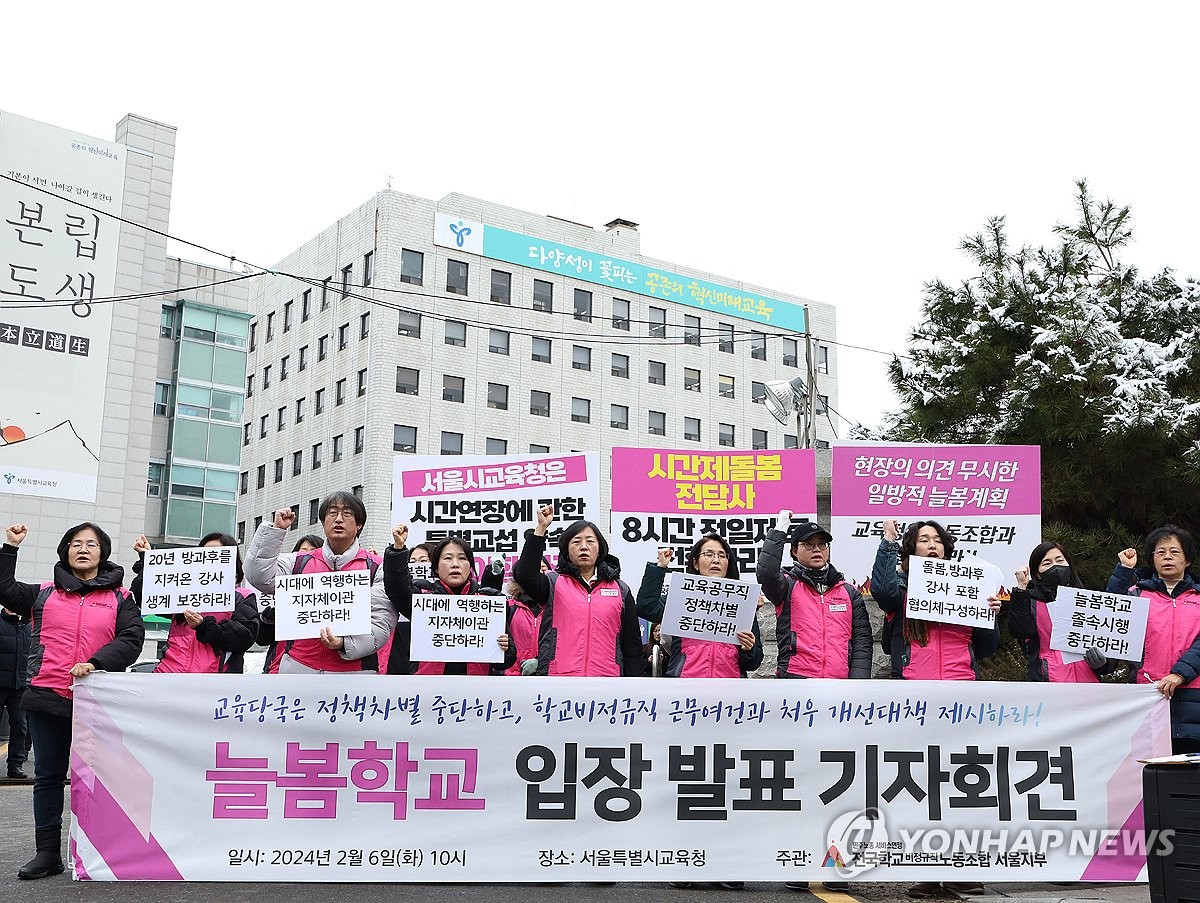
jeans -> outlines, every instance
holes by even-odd
[[[68,776],[71,739],[71,718],[32,710],[26,713],[35,755],[33,799],[35,830],[61,827],[64,804],[64,783]]]
[[[25,689],[0,688],[0,707],[6,710],[8,716],[9,732],[7,766],[9,770],[18,769],[24,764],[28,756],[30,741],[27,725],[26,713],[18,708]]]

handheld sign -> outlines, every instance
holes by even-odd
[[[1141,661],[1148,617],[1149,601],[1143,597],[1112,594],[1068,587],[1060,587],[1055,602],[1048,605],[1052,626],[1050,648],[1063,652],[1065,661],[1070,653],[1076,658],[1090,648],[1096,648],[1110,658],[1136,662]]]
[[[760,590],[757,583],[691,574],[673,573],[669,576],[667,597],[661,628],[664,634],[737,644],[736,632],[750,631]]]
[[[236,601],[236,569],[235,548],[226,546],[151,550],[145,553],[143,580],[142,606],[144,614],[169,615],[186,611],[208,612],[234,610]]]
[[[410,579],[414,580],[429,580],[434,579],[431,562],[422,562],[409,562]]]
[[[909,560],[908,594],[906,608],[906,617],[935,622],[990,628],[995,627],[995,612],[990,609],[987,599],[1001,590],[1002,580],[999,568],[978,558],[961,562],[913,556]]]
[[[410,656],[413,661],[495,663],[503,662],[505,653],[498,643],[499,636],[505,633],[507,606],[504,596],[494,595],[453,596],[425,593],[413,595]]]
[[[322,627],[329,627],[336,636],[364,635],[371,630],[370,608],[371,576],[368,570],[347,571],[275,576],[276,640],[308,639],[320,636]]]

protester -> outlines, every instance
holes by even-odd
[[[362,500],[349,491],[337,491],[326,497],[318,508],[326,539],[320,549],[305,553],[280,553],[282,542],[296,515],[289,507],[275,511],[274,523],[261,525],[250,545],[246,563],[246,572],[250,583],[262,592],[274,592],[274,577],[280,575],[366,570],[371,574],[371,627],[369,633],[347,636],[337,635],[326,625],[318,638],[285,641],[278,673],[313,673],[358,671],[377,672],[380,667],[377,654],[396,626],[396,613],[387,598],[379,571],[380,560],[359,545],[358,540],[366,522],[367,512]]]
[[[28,668],[28,656],[30,651],[31,631],[29,618],[6,609],[0,610],[0,710],[7,715],[8,727],[7,778],[14,780],[27,780],[28,776],[23,770],[31,744],[25,712],[21,710],[20,702],[29,683]]]
[[[72,727],[72,682],[97,670],[122,671],[137,661],[146,634],[136,601],[122,586],[124,570],[110,560],[112,543],[106,532],[94,523],[85,522],[68,529],[60,541],[52,580],[39,585],[18,582],[15,577],[18,548],[29,535],[25,524],[13,524],[6,529],[6,543],[0,550],[0,606],[32,619],[31,650],[29,661],[30,684],[21,701],[33,740],[35,778],[33,796],[36,855],[18,870],[19,879],[38,879],[62,873],[61,834],[65,782],[68,774]]]
[[[194,610],[172,615],[166,649],[161,660],[153,670],[157,673],[242,673],[244,669],[244,654],[256,640],[259,630],[259,617],[255,593],[243,586],[244,576],[242,562],[234,536],[215,531],[203,537],[198,543],[199,547],[230,547],[234,548],[236,585],[234,610],[202,614]],[[152,548],[145,535],[141,535],[133,546],[139,557],[133,566],[135,575],[130,588],[138,604],[142,604],[144,554]]]
[[[1200,687],[1194,680],[1200,672],[1200,590],[1189,570],[1195,558],[1195,541],[1189,532],[1172,524],[1167,524],[1151,532],[1145,541],[1144,554],[1151,563],[1150,567],[1137,568],[1137,551],[1131,547],[1121,551],[1107,589],[1111,593],[1137,595],[1147,599],[1149,607],[1142,660],[1130,676],[1131,682],[1152,684],[1170,701],[1173,751],[1177,753],[1200,752]]]
[[[534,601],[515,579],[507,584],[505,591],[508,598],[508,606],[509,632],[516,650],[516,661],[504,674],[511,676],[530,675],[536,671],[537,665],[539,632],[544,609],[543,605]],[[543,574],[552,569],[547,557],[543,556],[540,569]]]
[[[279,663],[285,648],[285,644],[277,644],[275,638],[275,611],[272,592],[261,596],[262,604],[260,609],[259,626],[256,640],[258,644],[267,647],[263,665],[263,673],[278,674]],[[309,534],[302,537],[293,546],[292,553],[305,553],[321,548],[324,542],[321,536],[314,534]],[[253,536],[247,551],[247,558],[259,557],[257,542],[263,531],[258,531]]]
[[[546,548],[546,534],[553,520],[553,505],[538,509],[536,526],[528,532],[513,576],[536,604],[545,606],[539,630],[538,674],[577,676],[642,676],[645,672],[640,629],[634,600],[628,586],[620,579],[620,561],[609,553],[609,546],[596,524],[578,520],[561,532],[557,570],[543,574],[540,567]]]
[[[667,660],[668,653],[662,636],[660,623],[650,623],[648,631],[647,639],[643,646],[643,651],[646,661],[647,675],[653,677],[661,677],[666,674]]]

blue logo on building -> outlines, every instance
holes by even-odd
[[[15,478],[15,474],[9,473],[5,473],[4,476],[6,483],[11,485]]]
[[[464,247],[466,237],[470,235],[472,231],[470,227],[463,225],[462,220],[455,224],[450,224],[449,228],[455,236],[457,246],[460,248]]]

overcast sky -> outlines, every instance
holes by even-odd
[[[1014,243],[1045,243],[1055,222],[1071,218],[1075,179],[1134,209],[1136,246],[1126,257],[1146,271],[1168,266],[1199,276],[1196,75],[1200,5],[1180,3],[678,3],[612,0],[602,3],[360,3],[49,3],[24,6],[4,50],[0,109],[107,139],[127,111],[178,127],[171,233],[259,264],[271,264],[385,186],[434,200],[454,191],[598,226],[618,216],[641,224],[643,254],[834,304],[840,342],[900,354],[919,313],[923,283],[970,274],[957,242],[997,213],[1007,215]],[[840,414],[872,425],[896,403],[886,381],[887,354],[840,350]]]

